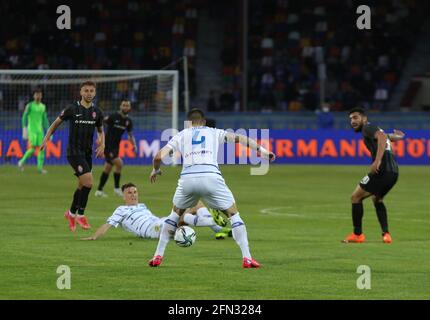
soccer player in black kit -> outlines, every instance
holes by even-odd
[[[66,107],[52,124],[45,135],[41,148],[41,150],[45,149],[47,142],[55,131],[63,121],[69,121],[69,138],[67,152],[67,159],[74,170],[78,180],[78,186],[74,193],[71,207],[65,214],[65,218],[68,220],[69,228],[73,233],[76,229],[76,221],[84,229],[90,229],[90,226],[84,214],[88,199],[89,194],[93,184],[92,169],[92,152],[94,129],[97,128],[97,141],[96,156],[99,158],[103,156],[105,145],[105,139],[103,129],[103,115],[100,109],[96,107],[93,103],[96,93],[96,86],[94,82],[88,81],[82,84],[80,90],[81,100],[74,103]]]
[[[403,132],[394,129],[394,133],[386,135],[382,129],[368,121],[365,111],[361,108],[354,108],[349,113],[350,124],[354,131],[362,133],[365,145],[371,154],[373,163],[370,167],[370,171],[360,182],[351,196],[352,208],[352,216],[354,231],[342,241],[346,243],[363,243],[366,237],[362,231],[363,205],[362,201],[371,196],[382,231],[382,241],[385,243],[391,243],[392,239],[388,229],[387,211],[383,201],[385,196],[397,182],[399,173],[398,166],[391,147],[391,141],[396,141],[404,138]]]
[[[123,162],[119,155],[119,147],[122,135],[127,129],[128,139],[133,146],[135,152],[137,149],[135,139],[132,133],[133,126],[131,118],[128,115],[131,110],[131,105],[130,101],[123,99],[121,103],[119,111],[109,116],[105,117],[104,121],[107,126],[106,137],[106,144],[104,153],[105,159],[105,164],[103,172],[100,178],[98,189],[95,193],[95,196],[102,197],[107,197],[106,193],[103,192],[103,188],[107,181],[113,166],[115,166],[114,179],[114,193],[117,195],[122,197],[122,192],[120,186],[121,171],[123,166]]]

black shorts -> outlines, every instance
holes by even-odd
[[[398,179],[398,173],[388,172],[376,174],[369,174],[362,179],[359,184],[361,188],[370,193],[381,198],[383,198],[393,187],[396,183]]]
[[[112,165],[113,165],[112,161],[117,158],[118,158],[119,150],[109,150],[105,149],[104,151],[105,161],[106,162]]]
[[[91,155],[88,155],[84,156],[68,156],[67,159],[69,163],[75,171],[75,175],[78,177],[86,173],[91,172],[92,168],[92,157]]]

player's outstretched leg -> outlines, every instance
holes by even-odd
[[[18,167],[22,172],[24,169],[24,167],[23,167],[26,161],[27,160],[32,156],[35,151],[35,148],[31,147],[25,152],[25,153],[23,157],[18,161]]]
[[[181,217],[178,223],[178,227],[179,226],[186,224],[190,226],[205,227],[205,226],[210,228],[214,231],[216,239],[224,239],[228,237],[232,237],[232,233],[231,228],[226,227],[227,223],[226,219],[223,218],[218,210],[208,208],[204,206],[204,204],[199,202],[197,206],[190,209],[185,212]],[[214,215],[215,215],[219,218],[215,219]]]
[[[159,241],[153,258],[147,263],[152,267],[156,267],[160,265],[162,261],[165,249],[170,239],[174,234],[177,228],[177,224],[179,220],[180,216],[175,211],[176,207],[166,219],[163,224],[160,234]],[[182,210],[181,215],[186,210]]]
[[[362,230],[362,221],[364,213],[362,201],[366,198],[370,196],[371,194],[367,192],[358,185],[351,197],[352,209],[353,233],[349,234],[342,242],[347,243],[361,243],[365,242],[365,236]]]
[[[44,168],[45,150],[41,151],[40,152],[40,148],[38,151],[37,160],[37,168],[38,172],[42,174],[46,174],[47,172]]]
[[[76,214],[78,209],[79,203],[80,194],[81,190],[80,191],[79,186],[75,191],[73,196],[73,200],[71,205],[70,210],[66,211],[64,215],[69,224],[69,228],[73,233],[76,229]]]
[[[387,211],[384,203],[382,198],[379,198],[375,196],[372,198],[375,208],[378,220],[380,224],[382,233],[382,241],[385,243],[391,243],[392,241],[391,236],[389,232],[388,225]]]
[[[113,173],[114,179],[114,193],[118,196],[122,197],[123,195],[120,185],[121,172],[123,164],[122,159],[118,157],[114,160],[115,170],[114,175]]]
[[[235,203],[233,206],[223,212],[228,215],[231,225],[233,238],[241,249],[243,259],[242,264],[243,268],[259,268],[261,265],[252,257],[250,252],[248,239],[246,227],[244,222],[241,218],[240,213],[238,212]]]
[[[107,196],[107,195],[103,190],[104,187],[109,177],[110,172],[112,167],[112,165],[106,162],[104,168],[104,169],[100,177],[100,179],[98,187],[95,193],[96,198],[97,197],[101,197],[106,198]]]
[[[88,200],[88,196],[91,190],[92,186],[92,181],[93,181],[91,173],[86,173],[79,177],[80,184],[82,184],[82,187],[80,193],[78,205],[78,213],[76,218],[76,222],[84,229],[86,230],[91,228],[85,216],[85,210]]]

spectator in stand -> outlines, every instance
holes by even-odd
[[[220,106],[219,110],[222,111],[229,112],[233,112],[235,108],[235,104],[236,100],[235,97],[232,92],[232,89],[228,89],[223,92],[219,98]]]

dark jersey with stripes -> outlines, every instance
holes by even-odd
[[[67,156],[83,156],[92,154],[93,139],[95,128],[103,126],[103,115],[101,110],[92,104],[89,108],[86,108],[78,101],[65,108],[59,116],[61,120],[69,122],[69,136],[67,152]]]
[[[132,120],[127,116],[123,116],[118,112],[105,117],[104,121],[107,125],[106,140],[106,150],[118,150],[121,138],[126,129],[129,134],[133,128]]]
[[[383,132],[383,130],[377,126],[369,123],[364,125],[362,131],[364,142],[367,148],[371,154],[372,160],[375,160],[377,154],[378,144],[377,140],[375,137],[375,132],[379,131]],[[384,154],[381,161],[381,165],[379,171],[380,173],[389,172],[398,173],[398,165],[393,153],[390,140],[387,138]]]

